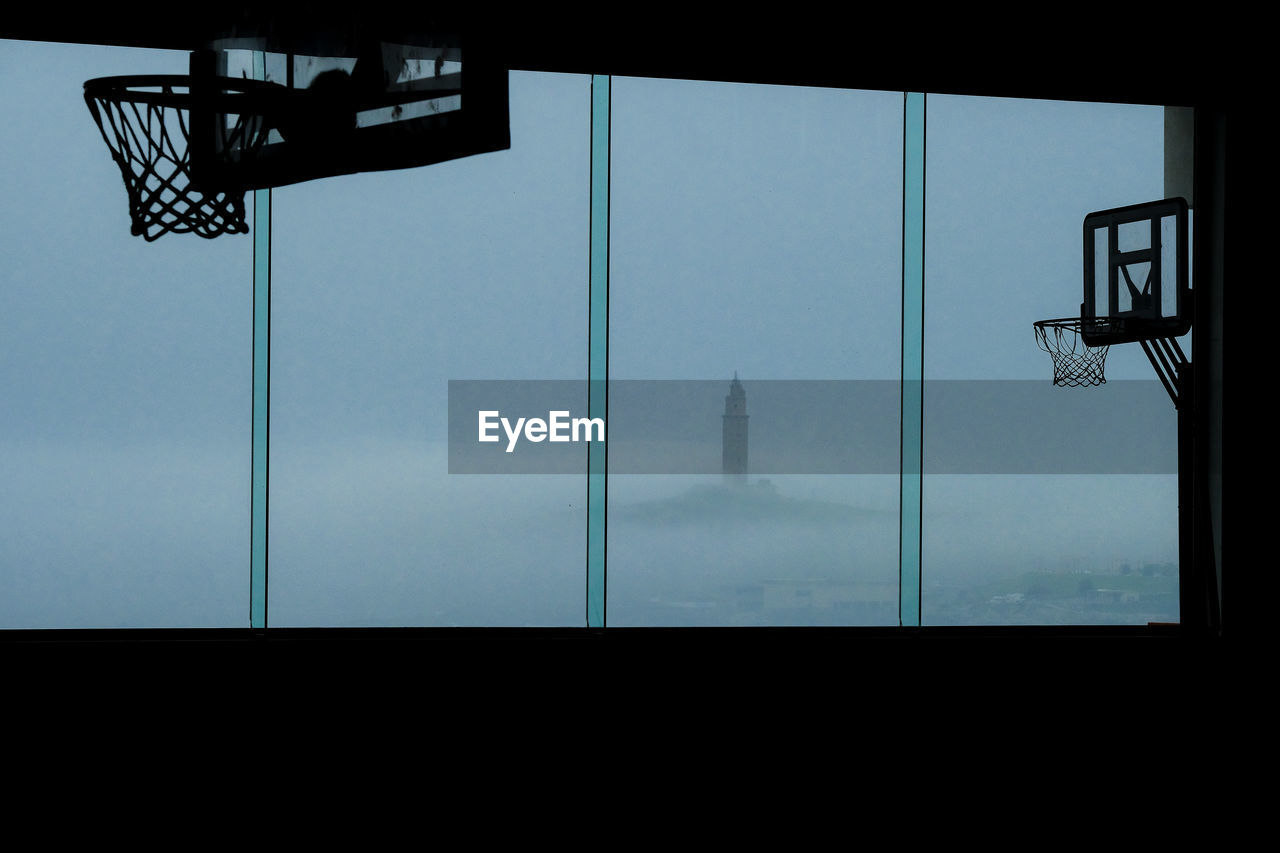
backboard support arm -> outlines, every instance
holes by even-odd
[[[1185,355],[1174,338],[1154,338],[1139,341],[1158,377],[1168,392],[1176,410],[1182,408],[1183,397],[1181,377],[1190,375],[1190,361]]]

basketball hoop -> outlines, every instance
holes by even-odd
[[[1055,385],[1065,387],[1097,386],[1105,383],[1104,365],[1110,345],[1092,346],[1085,344],[1081,336],[1082,318],[1064,318],[1060,319],[1036,321],[1034,325],[1038,346],[1052,357],[1053,365],[1053,381]]]
[[[265,99],[255,95],[280,88],[271,83],[242,79],[219,78],[211,92],[192,93],[192,77],[177,75],[144,75],[93,79],[84,83],[85,101],[122,174],[128,192],[132,233],[151,241],[167,233],[194,233],[209,239],[228,233],[248,233],[242,187],[201,187],[192,183],[190,138],[193,119],[215,125],[223,150],[238,158],[252,157],[266,140],[270,126],[264,118]],[[235,118],[225,122],[212,122],[214,108]]]

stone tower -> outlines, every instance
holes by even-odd
[[[734,377],[731,383],[729,393],[725,398],[725,411],[723,417],[722,472],[727,478],[737,482],[745,482],[748,469],[748,419],[745,392],[735,372]]]

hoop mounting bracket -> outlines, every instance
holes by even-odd
[[[1185,374],[1191,363],[1182,350],[1175,338],[1168,337],[1138,340],[1169,395],[1176,409],[1180,408],[1181,398],[1179,377]]]

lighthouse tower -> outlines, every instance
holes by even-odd
[[[732,482],[745,483],[748,469],[748,419],[745,392],[735,372],[728,394],[725,398],[725,410],[723,418],[722,465],[723,475]]]

